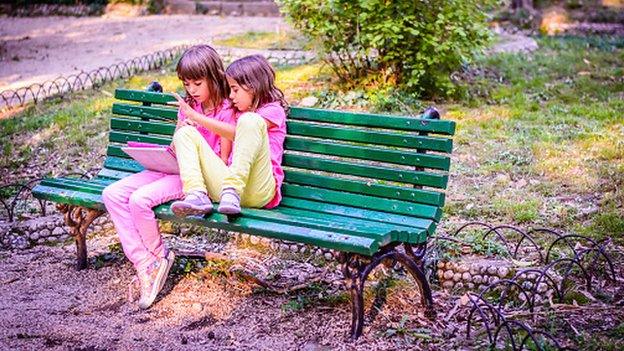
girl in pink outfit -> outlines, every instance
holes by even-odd
[[[224,162],[208,148],[195,129],[184,127],[180,128],[174,135],[173,141],[176,148],[180,153],[178,160],[185,196],[184,200],[172,202],[171,209],[176,216],[200,215],[208,213],[213,209],[211,199],[220,199],[218,211],[232,216],[241,212],[241,207],[268,208],[276,207],[281,202],[281,187],[284,175],[281,164],[284,150],[283,146],[286,134],[286,113],[287,105],[283,93],[275,84],[275,72],[267,60],[261,55],[252,55],[233,61],[226,70],[227,81],[231,90],[230,99],[236,110],[236,126],[230,125],[213,120],[196,121],[210,130],[234,142],[231,162]],[[200,117],[181,98],[177,97],[182,111],[188,114],[192,120]]]
[[[139,307],[145,309],[151,305],[162,288],[174,260],[174,254],[166,249],[159,231],[158,225],[152,207],[184,196],[182,184],[180,176],[145,170],[139,173],[124,178],[106,187],[102,193],[103,200],[117,231],[125,254],[135,267],[141,288],[140,292]],[[206,45],[199,45],[190,48],[183,54],[177,66],[177,73],[186,90],[185,106],[190,106],[195,114],[206,120],[215,120],[228,124],[235,124],[233,107],[227,99],[229,91],[222,61],[214,49]],[[232,145],[230,141],[199,125],[181,109],[178,114],[178,121],[176,129],[183,127],[196,129],[206,143],[224,161],[228,160]]]

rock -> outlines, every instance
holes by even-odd
[[[490,276],[489,279],[489,283],[492,284],[498,281],[500,279],[496,276]]]
[[[200,303],[196,303],[198,302],[194,303],[191,306],[192,311],[193,311],[197,313],[201,312],[203,309],[203,305]]]
[[[493,266],[491,266],[487,268],[487,273],[490,275],[495,275],[499,272],[497,272],[497,268]]]
[[[474,266],[471,266],[469,271],[471,275],[477,275],[479,272],[479,268],[480,267],[472,265]]]
[[[303,253],[302,254],[306,253],[307,249],[305,245],[302,245],[299,250],[299,253]]]
[[[41,237],[40,232],[34,231],[36,232],[32,232],[29,236],[30,239],[35,241]]]
[[[238,16],[240,16],[243,12],[243,8],[242,3],[228,2],[222,2],[221,5],[221,15]]]
[[[496,183],[504,185],[509,183],[510,181],[511,180],[509,175],[504,173],[496,176],[495,181]]]
[[[445,262],[441,261],[440,260],[437,264],[437,268],[442,269],[446,268],[445,267]]]
[[[333,259],[333,255],[329,252],[327,252],[324,254],[324,258],[328,260],[329,260]]]
[[[459,273],[463,273],[468,272],[469,268],[464,264],[458,266],[458,271]]]
[[[101,227],[103,226],[97,225],[93,227],[93,231],[97,233],[101,232],[103,228]]]
[[[56,227],[57,227],[57,225],[54,221],[50,221],[46,223],[46,225],[47,229],[52,230]]]
[[[467,285],[468,289],[472,289],[470,290],[474,289],[475,285],[474,283],[471,282],[467,283]]]
[[[444,276],[444,270],[440,269],[438,269],[437,272],[438,279],[443,280]]]
[[[453,288],[454,284],[455,283],[451,280],[447,280],[442,283],[442,287],[446,289],[450,289]]]
[[[295,253],[298,252],[299,247],[298,246],[297,244],[292,244],[292,246],[291,244],[289,248],[290,250],[290,251]]]
[[[145,15],[148,13],[146,6],[141,6],[124,3],[109,3],[105,9],[105,17],[133,17]]]
[[[56,227],[52,232],[52,235],[55,236],[59,236],[65,233],[65,231],[64,229],[60,227]]]
[[[451,280],[453,277],[455,273],[451,270],[447,270],[444,274],[444,279],[449,280]]]
[[[46,227],[46,228],[40,230],[39,233],[39,237],[46,237],[51,235],[51,231]]]
[[[194,1],[188,0],[167,0],[165,4],[164,13],[167,14],[195,14],[196,10],[196,5]]]
[[[508,276],[509,272],[509,269],[506,267],[499,267],[498,271],[498,275],[500,278],[504,278]]]
[[[463,289],[464,285],[462,282],[459,282],[455,284],[454,288],[458,290]]]
[[[39,230],[40,224],[37,224],[39,223],[32,221],[28,226],[28,230],[31,232],[35,232]]]
[[[461,280],[461,276],[463,276],[459,273],[454,273],[453,277],[453,281],[458,282]]]
[[[462,274],[462,280],[467,281],[471,281],[471,274],[469,272],[465,272],[463,273]]]
[[[251,236],[250,239],[250,243],[253,245],[258,245],[260,242],[260,238],[256,236]]]
[[[548,287],[546,283],[539,283],[537,287],[537,292],[539,293],[543,293],[547,291]]]
[[[523,188],[524,187],[528,184],[526,180],[523,178],[522,178],[515,183],[515,187],[519,189]]]
[[[255,1],[251,2],[243,2],[243,14],[247,16],[279,16],[280,12],[278,6],[272,1]]]
[[[480,275],[475,275],[472,277],[472,281],[476,284],[479,284],[483,282],[483,277]]]
[[[288,244],[284,243],[283,243],[279,245],[280,249],[280,250],[284,251],[288,251],[290,247]]]
[[[314,96],[309,96],[304,98],[300,101],[299,106],[304,107],[311,107],[315,106],[318,102],[320,100],[316,97]]]

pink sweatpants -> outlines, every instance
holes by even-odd
[[[146,170],[122,179],[106,187],[102,195],[104,203],[116,229],[125,254],[138,271],[143,271],[153,262],[159,258],[165,257],[167,253],[159,231],[158,224],[152,209],[153,207],[171,200],[182,198],[184,194],[180,176]]]

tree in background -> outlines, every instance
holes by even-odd
[[[451,93],[455,89],[449,75],[469,61],[475,52],[485,46],[489,39],[489,32],[487,28],[487,13],[497,1],[491,0],[335,0],[328,1],[307,0],[278,0],[282,10],[293,25],[318,45],[325,61],[330,65],[337,76],[349,83],[360,84],[372,81],[394,85],[427,96]]]

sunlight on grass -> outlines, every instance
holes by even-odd
[[[328,73],[328,68],[320,63],[314,63],[299,66],[287,67],[281,67],[276,70],[276,84],[285,94],[288,101],[296,100],[307,95],[311,94],[312,91],[321,87],[323,78],[327,77]]]
[[[249,32],[214,41],[214,45],[238,47],[253,49],[293,50],[310,50],[310,45],[302,36],[292,31],[280,31],[278,32]]]

